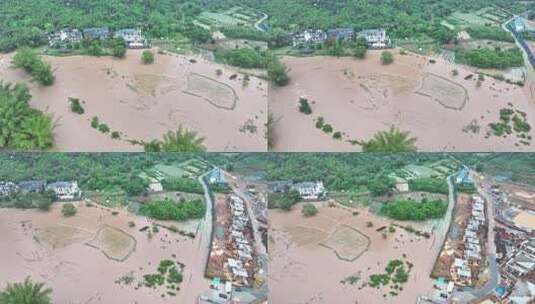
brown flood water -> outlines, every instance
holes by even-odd
[[[52,299],[54,303],[90,304],[99,303],[196,303],[199,294],[209,289],[209,281],[204,278],[204,267],[207,248],[203,247],[200,233],[194,240],[170,232],[162,228],[149,239],[147,233],[138,231],[150,223],[147,219],[122,211],[117,215],[112,215],[111,210],[101,207],[86,207],[84,203],[77,203],[78,214],[70,218],[64,218],[61,214],[61,204],[57,202],[49,213],[33,210],[0,209],[0,270],[0,289],[4,288],[7,282],[19,282],[29,275],[34,281],[43,282],[53,290]],[[86,244],[104,224],[125,232],[134,237],[137,243],[134,251],[125,261],[120,262],[108,259],[101,251]],[[167,296],[165,285],[154,290],[146,287],[136,288],[138,283],[143,281],[142,275],[157,273],[158,263],[164,259],[172,259],[185,264],[184,278],[176,297]],[[131,272],[135,280],[130,285],[118,284],[114,281]],[[137,227],[129,227],[130,220],[135,223]],[[47,234],[43,231],[52,231]]]
[[[275,303],[296,304],[337,303],[349,304],[402,303],[415,303],[419,295],[431,295],[433,290],[433,279],[428,277],[433,266],[435,253],[440,249],[433,237],[426,239],[397,228],[395,233],[388,233],[388,238],[384,239],[381,232],[375,231],[380,227],[388,225],[390,222],[376,216],[363,209],[359,209],[359,215],[352,215],[352,211],[341,207],[328,207],[322,204],[316,217],[304,218],[301,214],[301,206],[297,204],[291,212],[274,211],[269,210],[271,226],[270,233],[270,302]],[[327,236],[342,225],[346,225],[369,237],[369,248],[362,255],[352,262],[339,259],[332,250],[321,245]],[[362,286],[368,279],[369,275],[383,273],[386,266],[392,259],[401,259],[414,264],[407,283],[403,284],[403,290],[396,296],[382,297],[391,290],[385,287],[378,289]],[[341,281],[351,276],[355,276],[360,278],[356,284],[342,284]],[[368,221],[373,222],[373,227],[365,226]],[[308,235],[301,231],[310,227]],[[423,229],[417,225],[412,226],[418,229]],[[402,258],[405,253],[406,259]],[[301,227],[300,231],[295,229]]]
[[[133,145],[125,140],[145,140],[160,139],[168,130],[176,130],[180,124],[199,133],[199,135],[206,138],[204,143],[209,151],[266,151],[267,147],[264,130],[267,119],[267,82],[251,76],[247,86],[243,85],[241,73],[234,81],[229,79],[231,75],[237,74],[232,68],[216,64],[200,58],[168,54],[164,55],[156,54],[156,63],[149,65],[142,64],[140,58],[142,50],[129,50],[125,58],[77,56],[63,57],[42,57],[55,69],[56,83],[48,88],[31,82],[30,78],[22,69],[10,69],[12,54],[0,54],[0,79],[9,82],[24,82],[30,85],[32,96],[31,106],[53,114],[57,121],[55,150],[65,152],[141,151],[143,146]],[[95,116],[110,127],[111,131],[120,131],[124,140],[112,140],[109,134],[103,134],[90,127],[90,120]],[[233,89],[238,99],[233,110],[217,107],[204,99],[216,96],[233,97]],[[201,97],[188,94],[188,79],[200,81],[191,91],[198,92],[207,83],[216,84]],[[85,114],[81,116],[70,111],[68,97],[78,98],[84,102]],[[256,132],[247,132],[240,129],[247,124],[256,126]],[[216,76],[217,69],[222,69],[222,75]],[[224,106],[228,105],[229,101],[221,101]]]
[[[440,58],[435,58],[436,64],[429,63],[429,58],[413,55],[401,55],[394,49],[395,62],[387,67],[380,64],[380,51],[369,51],[366,60],[329,57],[284,57],[283,61],[290,70],[291,84],[282,88],[270,88],[269,99],[269,109],[279,121],[275,128],[275,151],[292,151],[296,152],[323,151],[331,152],[360,151],[360,146],[349,144],[346,140],[368,140],[378,131],[387,129],[392,125],[409,132],[418,139],[417,144],[419,151],[535,151],[535,143],[528,146],[514,144],[519,142],[514,134],[507,138],[485,137],[489,123],[499,122],[499,110],[511,102],[516,109],[527,112],[527,121],[532,124],[531,136],[535,138],[533,123],[535,119],[535,101],[528,84],[523,88],[486,77],[479,89],[476,84],[477,74],[467,68],[453,64]],[[331,135],[316,129],[314,121],[319,115],[336,130],[346,133],[343,140],[334,140]],[[455,109],[445,107],[435,99],[417,93],[428,75],[433,75],[434,86],[423,91],[449,101]],[[299,97],[307,97],[313,110],[312,115],[304,115],[297,110]],[[463,128],[470,124],[474,119],[480,127],[479,133],[463,132]],[[475,74],[472,80],[464,80],[468,74]],[[459,76],[451,76],[454,69],[459,71]],[[464,97],[468,96],[467,102],[462,108]],[[435,83],[440,76],[444,80]]]

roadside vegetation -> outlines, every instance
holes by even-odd
[[[190,219],[194,219],[201,218],[205,215],[206,207],[202,200],[196,200],[180,202],[173,201],[173,200],[166,199],[162,200],[152,201],[141,206],[139,212],[144,215],[159,220],[165,220],[184,221]]]
[[[161,181],[162,186],[164,190],[169,191],[177,191],[189,193],[203,194],[204,190],[201,184],[197,180],[188,178],[178,177],[172,178],[166,178]]]
[[[421,201],[403,200],[397,200],[384,204],[381,209],[381,213],[393,219],[405,221],[424,221],[424,220],[440,218],[444,216],[447,210],[447,203],[441,200],[436,200],[428,201],[426,198]]]
[[[409,189],[412,191],[421,191],[433,193],[446,194],[446,196],[449,192],[447,181],[445,179],[431,178],[427,178],[418,178],[409,180]]]

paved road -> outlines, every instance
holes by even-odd
[[[507,27],[506,25],[511,22],[514,21],[515,17],[512,17],[512,18],[508,20],[502,24],[502,28],[506,31],[510,33],[513,37],[518,48],[522,51],[525,63],[526,72],[526,76],[527,80],[534,81],[535,79],[535,70],[531,64],[528,58],[528,55],[526,51],[522,46],[516,37]]]
[[[265,15],[259,20],[255,23],[255,28],[262,32],[266,32],[260,25],[270,17],[267,14],[263,13],[261,14]]]

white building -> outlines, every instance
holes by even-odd
[[[390,46],[390,40],[387,35],[385,29],[367,29],[369,30],[364,30],[358,33],[357,38],[364,38],[367,42],[369,47],[372,48],[386,48]]]
[[[55,193],[58,200],[75,200],[81,197],[81,192],[77,182],[76,181],[68,182],[63,181],[59,182],[52,183],[47,185],[47,190],[51,190]]]
[[[323,183],[324,182],[303,182],[301,183],[294,184],[294,185],[290,188],[297,191],[302,199],[305,200],[316,200],[321,199],[324,197],[325,193],[325,189]]]

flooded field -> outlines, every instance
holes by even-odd
[[[265,151],[267,147],[264,137],[264,126],[267,120],[267,82],[252,76],[246,82],[243,75],[228,67],[212,63],[203,59],[169,54],[156,54],[156,63],[148,65],[141,64],[141,50],[129,50],[124,60],[107,57],[74,56],[68,57],[42,57],[51,64],[56,74],[56,83],[50,87],[43,87],[31,82],[29,76],[22,70],[9,68],[13,54],[0,55],[0,79],[9,82],[24,82],[29,84],[33,96],[31,106],[52,114],[57,122],[55,133],[56,144],[54,149],[60,151],[90,152],[95,151],[140,151],[144,147],[132,144],[128,141],[149,141],[162,138],[163,134],[181,125],[196,132],[205,139],[204,144],[209,151]],[[109,133],[102,133],[90,126],[92,117],[98,117],[99,121],[108,125],[111,131],[121,132],[121,139],[112,139]],[[70,112],[68,97],[81,99],[86,114],[80,115]]]
[[[270,211],[271,228],[269,237],[270,253],[270,301],[277,303],[297,304],[310,303],[415,303],[418,296],[433,293],[433,280],[429,277],[434,261],[434,257],[440,246],[434,234],[429,239],[410,233],[396,226],[395,231],[387,229],[392,222],[376,216],[363,209],[350,209],[337,204],[331,207],[324,203],[318,203],[318,215],[306,219],[301,213],[301,205],[296,205],[291,212]],[[393,296],[389,287],[369,287],[369,275],[384,273],[386,265],[397,258],[409,266],[408,280]],[[428,229],[423,225],[410,224],[417,229]]]
[[[270,111],[279,121],[275,128],[275,151],[359,151],[361,146],[352,145],[349,141],[370,139],[377,131],[386,130],[392,125],[417,137],[418,151],[534,151],[535,146],[532,142],[528,145],[520,143],[515,133],[502,138],[491,134],[489,124],[498,122],[501,108],[513,108],[526,113],[528,122],[535,122],[535,99],[528,83],[524,88],[488,77],[478,83],[478,75],[474,71],[441,58],[429,58],[412,54],[402,55],[394,49],[395,60],[393,64],[385,66],[380,63],[380,51],[369,51],[365,60],[358,60],[351,58],[319,57],[284,57],[283,60],[290,69],[291,82],[287,87],[270,89],[269,98]],[[342,140],[333,139],[333,133],[326,133],[314,126],[318,117],[322,117],[325,123],[332,125],[334,131],[342,132]],[[297,104],[300,98],[306,98],[311,106],[313,115],[305,115],[299,112]],[[535,136],[532,128],[530,135]],[[458,75],[454,76],[454,69]]]
[[[47,287],[53,288],[52,299],[54,303],[83,303],[87,304],[104,303],[194,303],[201,292],[209,289],[209,281],[205,279],[203,274],[206,261],[202,258],[207,249],[200,245],[202,236],[200,234],[193,238],[172,232],[162,227],[156,232],[152,227],[142,229],[152,224],[146,218],[137,216],[121,210],[112,210],[99,206],[89,207],[82,202],[75,204],[78,211],[75,216],[66,218],[61,215],[61,203],[55,203],[49,213],[35,210],[0,209],[0,228],[2,232],[0,236],[0,289],[4,288],[7,283],[21,281],[29,275],[36,282],[45,282]],[[143,275],[157,273],[159,263],[166,259],[174,261],[179,265],[183,265],[183,281],[173,290],[169,290],[166,285],[149,288],[143,284]],[[179,223],[175,223],[176,227],[181,228]]]

